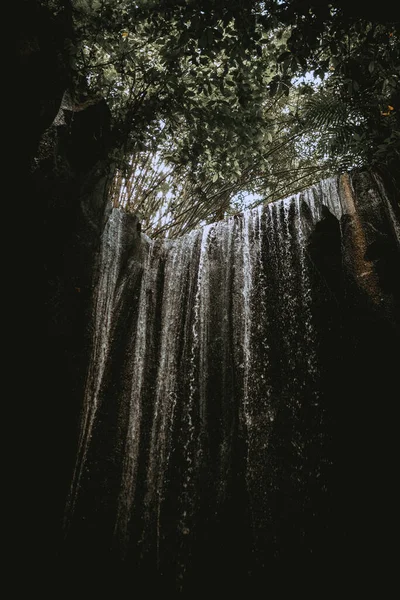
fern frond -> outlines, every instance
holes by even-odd
[[[332,95],[325,94],[320,93],[310,98],[303,110],[303,118],[308,125],[312,128],[334,128],[346,125],[351,117],[348,105],[339,98]]]

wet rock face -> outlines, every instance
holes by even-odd
[[[379,493],[373,486],[366,501],[364,494],[369,472],[383,481],[377,464],[384,455],[390,461],[390,443],[376,425],[380,390],[386,395],[394,381],[393,343],[399,341],[398,316],[399,301],[393,281],[399,261],[392,206],[379,183],[368,173],[325,181],[296,196],[202,229],[173,242],[151,241],[141,234],[136,221],[115,209],[107,216],[97,268],[97,283],[93,306],[91,356],[84,401],[76,467],[66,512],[65,564],[96,569],[107,566],[113,588],[125,578],[146,584],[146,590],[197,591],[246,591],[280,578],[288,570],[304,578],[312,571],[330,577],[341,561],[350,565],[349,538],[365,556],[372,550],[379,532],[372,521],[367,540],[361,525]],[[389,285],[381,285],[382,271]],[[375,441],[373,452],[369,442],[371,434]]]

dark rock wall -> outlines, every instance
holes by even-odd
[[[71,63],[74,41],[70,1],[60,2],[58,12],[34,0],[21,0],[13,4],[16,16],[14,31],[16,55],[13,92],[7,117],[10,122],[11,138],[5,162],[7,175],[13,183],[12,196],[18,217],[20,242],[14,253],[16,262],[13,277],[7,284],[15,297],[17,331],[12,335],[19,361],[26,365],[25,376],[15,375],[23,418],[27,463],[24,467],[27,479],[20,499],[36,517],[24,526],[24,531],[34,530],[26,539],[25,554],[34,565],[37,560],[51,565],[62,537],[62,521],[66,497],[75,458],[82,393],[89,359],[91,304],[94,266],[107,216],[106,204],[108,187],[111,181],[112,166],[107,159],[110,125],[109,110],[103,101],[78,111],[71,105],[63,103],[64,94],[71,86]],[[36,491],[26,497],[26,488]],[[23,278],[19,271],[23,264]]]
[[[343,319],[345,336],[343,346],[344,370],[340,379],[345,401],[343,408],[343,436],[339,442],[341,450],[340,498],[346,527],[347,542],[344,552],[348,571],[364,585],[375,582],[385,588],[384,573],[390,581],[392,560],[389,541],[395,524],[395,484],[393,480],[396,458],[396,433],[395,415],[399,385],[398,368],[400,353],[400,312],[399,213],[399,195],[392,192],[385,198],[374,192],[373,182],[367,174],[363,173],[353,176],[355,215],[343,220],[344,243],[343,252],[346,271]],[[371,575],[364,580],[367,570]]]
[[[17,0],[13,7],[18,18],[18,26],[13,28],[16,52],[16,60],[15,85],[10,105],[11,114],[16,116],[12,123],[13,135],[19,142],[16,146],[19,153],[17,162],[20,170],[29,169],[30,162],[36,154],[37,149],[41,136],[54,120],[59,110],[65,90],[71,85],[70,59],[74,38],[72,23],[71,6],[68,1],[59,3],[63,8],[56,14],[36,0]]]

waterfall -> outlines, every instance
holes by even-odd
[[[363,282],[372,277],[369,269],[359,273],[361,259],[343,258],[343,248],[350,236],[343,228],[354,212],[349,196],[352,183],[336,176],[293,196],[204,227],[173,241],[153,241],[143,236],[132,245],[126,223],[131,218],[114,208],[103,234],[93,312],[93,343],[83,408],[76,467],[66,515],[67,534],[89,552],[108,552],[129,562],[133,570],[175,581],[176,589],[185,589],[185,581],[207,569],[210,574],[216,561],[222,573],[235,564],[247,577],[261,572],[278,560],[298,556],[308,560],[316,548],[327,548],[334,534],[330,520],[335,437],[339,414],[337,374],[342,367],[343,306],[349,274]],[[321,267],[321,251],[313,251],[313,238],[325,222],[330,234],[329,267]],[[375,186],[373,193],[378,200],[384,193]],[[355,224],[357,239],[362,235]]]

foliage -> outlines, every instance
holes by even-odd
[[[360,19],[349,13],[349,3],[271,0],[263,2],[192,0],[73,0],[71,4],[77,42],[71,54],[74,76],[73,96],[77,104],[105,99],[110,109],[113,123],[109,156],[117,169],[112,195],[115,203],[141,215],[145,230],[154,235],[179,235],[198,225],[231,214],[243,206],[238,200],[244,192],[256,193],[259,202],[269,201],[296,191],[331,173],[366,164],[391,166],[399,157],[399,90],[400,62],[397,25],[389,22],[371,22],[369,14]]]
[[[338,156],[337,168],[348,168],[350,164],[385,165],[392,168],[398,163],[400,156],[399,121],[400,99],[400,20],[394,11],[381,11],[379,7],[359,6],[355,9],[351,2],[334,2],[330,5],[320,2],[276,2],[272,0],[269,8],[276,11],[283,27],[291,27],[291,34],[287,41],[288,51],[292,57],[290,65],[283,63],[288,70],[295,61],[305,69],[311,70],[324,81],[318,97],[310,104],[302,116],[309,126],[329,128],[329,134],[321,137],[320,152]],[[342,148],[343,160],[337,153]]]
[[[307,148],[303,144],[305,129],[298,119],[299,103],[302,99],[297,90],[293,89],[288,96],[278,97],[264,107],[269,128],[261,132],[262,136],[250,142],[250,146],[243,148],[235,144],[229,148],[229,132],[225,146],[215,149],[213,156],[209,148],[192,160],[184,161],[177,159],[180,136],[160,134],[153,152],[145,151],[136,153],[124,170],[119,170],[114,191],[114,203],[140,214],[144,230],[153,235],[181,235],[197,225],[215,221],[237,212],[250,205],[248,201],[240,201],[241,192],[256,194],[258,199],[253,201],[253,206],[262,201],[270,201],[292,193],[318,180],[328,172],[329,163],[322,161],[317,165],[313,159],[314,151],[309,144]],[[219,166],[225,162],[225,170]]]

